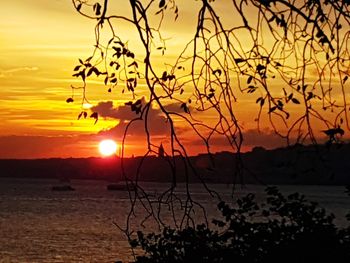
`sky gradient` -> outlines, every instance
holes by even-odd
[[[94,43],[94,22],[82,17],[75,10],[70,0],[38,0],[28,1],[14,0],[3,2],[0,11],[0,149],[0,158],[25,158],[80,157],[99,156],[97,144],[103,139],[111,138],[120,141],[123,130],[130,117],[124,105],[125,100],[120,93],[109,94],[101,82],[92,81],[88,93],[91,105],[102,116],[95,126],[92,119],[76,120],[82,106],[78,103],[67,104],[66,99],[72,95],[70,85],[78,84],[79,80],[72,77],[73,69],[78,64],[78,58],[89,57]],[[247,106],[237,110],[237,114],[243,118],[246,150],[258,145],[270,148],[284,145],[283,141],[274,135],[268,126],[263,126],[260,134],[256,130],[256,124],[254,120],[257,110],[256,105],[247,104]],[[180,24],[168,24],[167,37],[171,38],[168,48],[176,51],[181,40],[188,39],[192,36],[189,29],[191,18],[189,10],[198,4],[194,1],[181,10],[179,20]],[[138,155],[144,153],[144,137],[142,125],[133,129],[132,135],[125,147],[127,155]],[[155,107],[152,111],[152,121],[159,130],[154,131],[161,141],[165,134],[162,128],[165,120]],[[189,137],[187,142],[190,147],[190,155],[205,151],[199,142]],[[213,146],[213,151],[225,150],[218,140]],[[120,31],[128,32],[128,26],[120,25]],[[201,117],[210,119],[210,114]],[[120,4],[117,8],[124,8]],[[79,101],[79,94],[75,98]],[[163,61],[160,55],[159,62]],[[218,7],[224,10],[223,6]]]

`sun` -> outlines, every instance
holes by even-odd
[[[99,150],[101,154],[101,155],[106,156],[110,156],[116,154],[116,153],[118,146],[116,142],[110,139],[108,139],[101,141],[99,144]]]

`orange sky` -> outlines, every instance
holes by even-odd
[[[88,96],[92,105],[103,112],[104,116],[94,125],[92,119],[76,120],[82,106],[78,103],[68,104],[64,101],[71,95],[70,84],[79,85],[79,80],[71,76],[79,58],[89,57],[94,43],[94,23],[76,13],[70,0],[37,0],[29,1],[13,0],[2,2],[0,13],[0,158],[37,158],[60,157],[79,157],[98,156],[97,143],[104,138],[120,139],[127,120],[124,102],[129,100],[119,92],[108,93],[102,82],[90,81],[88,92]],[[269,148],[283,145],[282,141],[274,135],[269,127],[263,126],[260,134],[255,131],[256,125],[254,120],[257,110],[254,99],[237,110],[237,114],[243,118],[241,123],[245,130],[247,149],[255,145],[262,145]],[[198,8],[198,3],[194,1],[180,8],[179,24],[171,23],[167,25],[166,36],[172,40],[168,42],[168,49],[177,51],[184,41],[192,36],[189,32],[194,28],[191,10]],[[145,143],[141,125],[136,125],[131,133],[126,145],[126,153],[138,155],[144,153]],[[195,154],[204,150],[199,141],[189,135],[185,143],[190,149],[190,154]],[[127,25],[121,24],[119,29],[121,33],[128,34],[131,41],[137,38],[129,33],[130,29]],[[159,128],[155,133],[156,138],[167,143],[167,138],[163,130]],[[156,107],[153,111],[155,125],[157,128],[157,121],[164,122]],[[213,152],[227,149],[218,141],[213,148]],[[165,69],[164,59],[160,54],[158,62],[161,71]],[[210,121],[212,114],[200,115],[201,119]],[[138,95],[147,97],[147,92],[141,89]],[[120,4],[116,8],[123,11],[125,7]],[[169,50],[168,57],[175,57]],[[218,7],[224,12],[224,4]],[[76,100],[80,100],[77,93]]]

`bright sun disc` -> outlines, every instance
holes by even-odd
[[[117,150],[117,143],[115,141],[108,139],[109,140],[104,140],[99,143],[99,149],[100,153],[104,156],[109,156],[115,154]]]

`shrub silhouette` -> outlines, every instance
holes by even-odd
[[[267,195],[266,202],[257,203],[254,194],[250,194],[236,201],[236,205],[232,207],[224,202],[217,204],[223,218],[213,220],[214,228],[212,229],[205,225],[189,226],[180,230],[165,228],[161,234],[150,233],[146,235],[139,231],[136,238],[130,241],[133,248],[141,248],[145,254],[136,258],[136,263],[161,262],[249,262],[285,262],[289,263],[316,262],[350,262],[350,227],[340,228],[333,223],[334,215],[326,213],[325,209],[319,207],[317,203],[307,201],[304,196],[297,193],[285,196],[274,187],[268,187],[266,191]]]

